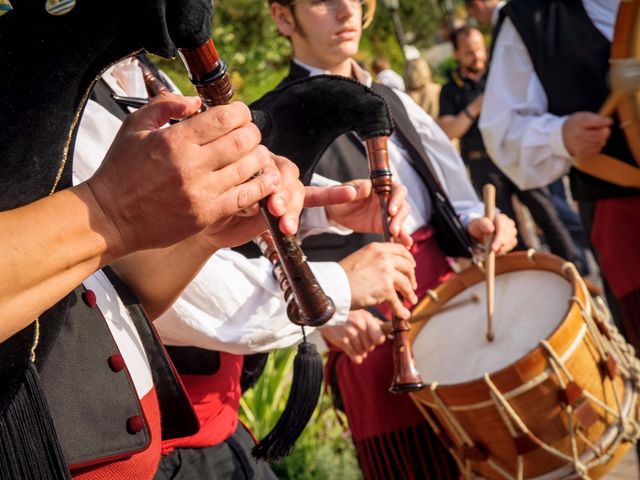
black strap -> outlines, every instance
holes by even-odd
[[[120,120],[124,121],[128,113],[127,107],[120,104],[115,101],[112,96],[114,92],[104,80],[101,77],[96,83],[94,88],[91,93],[91,99],[100,105]]]
[[[382,85],[374,84],[372,87],[374,91],[382,96],[389,105],[393,117],[395,129],[394,132],[401,138],[402,142],[409,151],[408,161],[417,172],[433,195],[439,193],[445,198],[448,198],[435,173],[432,168],[430,160],[422,145],[419,135],[413,126],[399,97],[390,89]]]
[[[382,96],[389,105],[395,124],[395,132],[400,138],[405,147],[409,150],[408,160],[426,185],[432,200],[432,218],[431,223],[441,231],[436,231],[436,235],[441,238],[440,245],[447,255],[454,256],[461,256],[470,257],[473,248],[473,244],[466,230],[460,221],[443,187],[434,171],[430,160],[423,146],[418,133],[412,123],[399,97],[389,88],[375,83],[372,87],[375,92]],[[449,242],[457,242],[455,247]]]

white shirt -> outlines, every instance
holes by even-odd
[[[268,259],[248,259],[230,249],[221,249],[213,256],[184,292],[182,296],[170,310],[154,322],[160,336],[166,344],[198,346],[241,354],[267,350],[292,345],[301,339],[301,329],[290,323],[286,315],[286,307],[282,291],[272,278],[272,268]],[[121,121],[98,104],[90,100],[82,117],[74,151],[73,174],[75,184],[85,181],[97,170],[121,125]],[[351,302],[351,295],[346,272],[336,263],[310,263],[322,287],[336,305],[336,313],[329,324],[340,324],[346,321]],[[305,230],[315,232],[336,231],[322,221],[326,218],[324,209],[318,208],[307,214],[310,221]],[[108,309],[116,313],[121,310],[115,306]]]
[[[564,145],[562,129],[567,117],[560,117],[547,113],[548,101],[541,83],[534,70],[528,51],[511,21],[506,18],[497,37],[486,88],[479,124],[487,150],[496,164],[522,189],[528,189],[546,186],[567,173],[572,163],[572,158]],[[619,0],[583,0],[586,12],[595,25],[607,39],[612,40]]]
[[[469,180],[462,160],[448,138],[433,119],[405,93],[393,90],[400,99],[420,138],[422,145],[430,159],[433,168],[462,222],[466,226],[472,219],[484,216],[484,205],[479,200]],[[397,134],[393,133],[389,139],[388,147],[391,171],[394,179],[404,185],[409,191],[407,201],[412,209],[404,225],[411,234],[430,222],[427,209],[429,194],[423,182],[408,160],[409,155]],[[353,67],[361,82],[368,86],[372,83],[370,75],[353,62]],[[314,75],[327,74],[327,71],[312,67],[294,59],[295,62]]]
[[[506,4],[506,0],[500,0],[496,5],[492,13],[491,24],[492,28],[495,27],[498,21],[499,17],[500,11]]]
[[[399,74],[394,71],[390,69],[387,69],[382,71],[377,74],[377,78],[378,82],[390,88],[393,88],[404,92],[406,90],[404,80]]]

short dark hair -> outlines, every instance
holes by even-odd
[[[451,34],[451,41],[453,45],[454,50],[458,50],[459,44],[459,38],[462,36],[466,37],[473,31],[478,31],[476,28],[469,25],[464,25],[454,30]]]
[[[369,26],[373,20],[375,14],[376,8],[376,0],[365,0],[365,4],[367,9],[363,18],[363,27],[365,28]],[[291,6],[295,0],[268,0],[268,4],[278,3],[284,6]]]

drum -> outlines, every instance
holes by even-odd
[[[466,479],[549,479],[599,478],[622,457],[639,435],[638,412],[638,393],[640,366],[634,351],[614,328],[604,305],[592,299],[573,265],[555,256],[530,251],[512,254],[496,260],[494,342],[486,341],[486,307],[484,274],[477,266],[468,269],[428,294],[414,311],[411,333],[417,367],[427,387],[410,396],[455,457]]]
[[[636,69],[640,64],[640,0],[630,0],[621,2],[618,11],[614,35],[611,47],[611,61],[612,69],[615,69],[617,62],[626,62],[627,67],[633,65]],[[627,142],[636,162],[640,165],[640,89],[630,94],[622,96],[617,106],[617,111]]]

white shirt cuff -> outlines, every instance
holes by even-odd
[[[570,160],[573,158],[566,148],[563,137],[563,129],[564,125],[568,118],[568,116],[564,116],[554,120],[550,128],[550,146],[554,155]]]
[[[332,262],[310,262],[309,264],[319,283],[322,287],[327,295],[333,300],[336,308],[335,314],[328,323],[328,325],[341,325],[346,322],[351,305],[351,296],[350,287],[346,273],[338,263]]]
[[[297,238],[301,241],[310,236],[318,235],[328,233],[336,234],[345,236],[353,233],[353,230],[344,227],[328,219],[325,208],[323,207],[316,207],[312,208],[307,208],[303,210],[300,220],[300,225]]]

